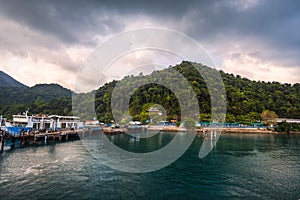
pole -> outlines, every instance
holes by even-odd
[[[4,144],[5,146],[4,142],[5,140],[4,139],[4,134],[5,136],[4,132],[2,132],[1,137],[1,152],[3,152],[4,148]]]

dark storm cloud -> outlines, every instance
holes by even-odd
[[[160,1],[162,2],[147,1],[143,2],[139,1],[132,1],[129,3],[126,1],[34,1],[30,0],[25,2],[16,0],[8,1],[2,0],[0,8],[0,13],[5,16],[13,19],[20,23],[47,34],[52,34],[59,38],[64,42],[68,43],[69,42],[93,42],[91,38],[86,38],[92,36],[92,33],[98,33],[103,34],[116,33],[124,30],[126,24],[122,23],[124,15],[130,15],[142,14],[150,15],[155,18],[157,17],[169,15],[171,19],[180,17],[189,10],[191,3],[187,4],[187,3],[176,4],[172,1]],[[130,21],[125,22],[130,24]]]
[[[216,1],[205,7],[209,10],[198,10],[192,7],[190,11],[196,10],[195,14],[190,16],[186,21],[193,21],[193,24],[185,30],[189,35],[201,42],[221,46],[226,44],[226,42],[238,44],[238,46],[244,45],[243,50],[252,49],[256,49],[256,58],[264,58],[268,60],[273,60],[279,64],[294,66],[299,66],[300,58],[300,38],[299,34],[300,26],[300,1],[252,1],[252,5],[245,6],[246,1]]]
[[[103,34],[116,33],[123,30],[128,22],[129,25],[131,22],[122,20],[125,16],[144,15],[149,16],[163,23],[166,20],[173,20],[175,24],[173,28],[177,28],[176,27],[176,22],[180,22],[186,17],[187,28],[186,33],[198,39],[218,39],[217,37],[221,35],[240,38],[255,37],[267,40],[270,43],[298,48],[300,45],[298,30],[300,19],[299,11],[300,7],[300,1],[209,1],[142,1],[35,1],[21,1],[12,0],[1,2],[0,12],[4,15],[14,19],[46,34],[53,34],[65,42],[93,42],[91,38],[91,33],[99,33]]]
[[[88,44],[92,42],[92,37],[95,32],[99,32],[102,34],[107,34],[111,31],[121,31],[124,25],[120,24],[117,18],[114,18],[113,12],[108,12],[100,6],[92,4],[82,1],[78,2],[74,1],[67,2],[59,1],[16,1],[1,1],[0,13],[6,17],[13,19],[17,22],[29,27],[37,31],[39,31],[47,35],[53,35],[66,43],[86,43]]]
[[[6,49],[12,49],[13,53],[26,56],[28,52],[17,49],[18,45],[23,43],[24,49],[30,46],[29,51],[33,51],[35,55],[40,52],[44,58],[53,53],[47,51],[59,51],[65,47],[71,46],[87,46],[92,49],[100,42],[99,37],[107,37],[128,29],[129,25],[139,22],[137,27],[143,27],[144,21],[151,21],[150,26],[162,26],[180,31],[192,37],[207,48],[216,49],[219,53],[220,61],[228,54],[237,53],[243,56],[247,55],[260,60],[266,60],[271,63],[289,67],[300,67],[300,39],[299,35],[300,19],[300,1],[250,0],[239,1],[235,0],[199,1],[175,1],[171,0],[161,1],[126,1],[122,0],[116,1],[87,1],[47,1],[43,0],[37,1],[29,0],[25,1],[9,0],[0,0],[0,20],[11,20],[37,34],[38,38],[32,35],[30,41],[24,41],[23,33],[5,33],[5,29],[0,32],[0,44],[2,51]],[[68,63],[63,68],[72,68],[73,64],[67,62],[66,58],[59,58],[59,53],[56,52],[51,60],[61,60],[61,63]],[[41,52],[40,48],[45,48]]]
[[[272,43],[276,43],[280,45],[290,45],[298,48],[300,44],[299,30],[300,22],[300,2],[283,1],[259,1],[255,4],[247,8],[243,8],[243,5],[238,5],[230,3],[230,1],[212,1],[211,5],[201,9],[201,6],[192,8],[190,11],[195,10],[196,14],[191,16],[188,20],[193,20],[193,25],[190,29],[189,34],[199,39],[206,38],[216,38],[221,35],[232,37],[238,37],[239,39],[251,37],[255,37],[265,39]],[[248,2],[246,1],[232,1],[233,2]]]

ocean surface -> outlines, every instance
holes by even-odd
[[[0,156],[0,199],[24,199],[28,200],[43,199],[144,199],[292,199],[300,199],[300,135],[246,135],[237,134],[227,135],[223,134],[209,155],[202,159],[197,158],[203,139],[196,137],[189,149],[177,160],[170,165],[160,170],[147,173],[130,173],[118,171],[110,168],[94,157],[86,148],[80,140],[69,142],[27,147],[3,152]],[[168,144],[174,137],[174,133],[159,133],[159,140],[155,137],[135,140],[132,136],[124,135],[108,136],[110,140],[122,148],[135,152],[150,152]]]

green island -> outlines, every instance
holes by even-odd
[[[300,119],[300,83],[293,84],[274,82],[254,81],[240,76],[219,71],[223,80],[226,93],[227,110],[226,117],[226,123],[236,123],[248,125],[254,125],[258,123],[262,123],[268,126],[275,125],[277,118]],[[57,84],[40,84],[32,87],[28,87],[22,84],[9,82],[7,77],[2,73],[2,79],[0,97],[0,111],[8,120],[14,114],[23,112],[25,109],[29,109],[31,113],[38,114],[50,114],[55,113],[63,115],[72,115],[72,91]],[[87,101],[94,101],[98,120],[105,123],[110,123],[113,118],[111,110],[111,99],[112,93],[116,85],[121,83],[125,86],[127,82],[132,84],[137,81],[139,76],[151,78],[156,76],[163,77],[172,84],[175,80],[171,75],[171,70],[175,70],[182,74],[192,87],[196,95],[200,109],[199,122],[210,122],[211,112],[210,96],[204,79],[194,67],[195,65],[208,72],[212,72],[216,70],[198,63],[183,61],[183,62],[160,71],[155,71],[150,74],[145,76],[141,73],[137,76],[129,76],[125,77],[121,80],[115,80],[104,85],[98,89],[90,93],[80,94],[84,99],[83,104]],[[155,103],[164,107],[166,114],[166,121],[171,121],[179,125],[181,120],[180,117],[180,107],[176,95],[167,88],[157,84],[149,84],[136,89],[130,100],[129,109],[130,114],[133,120],[142,122],[144,124],[149,123],[149,110]],[[278,123],[275,130],[279,132],[296,132],[300,131],[300,125],[297,123],[288,123],[284,121]],[[82,118],[85,119],[85,111],[83,106],[81,113]],[[93,92],[95,99],[90,99],[86,98]]]

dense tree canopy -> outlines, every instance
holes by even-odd
[[[273,110],[279,117],[292,118],[300,118],[300,84],[284,84],[277,82],[251,81],[238,75],[229,74],[220,71],[224,84],[226,92],[227,108],[226,120],[229,122],[253,122],[261,120],[261,113],[265,110]],[[143,121],[146,117],[142,106],[149,104],[158,104],[163,105],[168,115],[168,119],[180,119],[180,109],[176,95],[166,87],[156,84],[148,84],[141,87],[137,88],[132,96],[130,103],[130,114]],[[210,96],[205,82],[203,78],[195,68],[194,66],[200,67],[207,71],[211,71],[215,70],[197,63],[192,63],[184,60],[181,64],[171,68],[176,70],[184,76],[189,82],[197,96],[200,110],[200,121],[210,121],[211,105]],[[114,81],[105,85],[96,91],[96,110],[100,120],[108,120],[112,118],[110,107],[111,101],[111,94],[118,81]],[[172,83],[177,83],[168,72],[170,68],[154,72],[147,77],[155,76],[153,74],[160,74],[159,76]],[[122,79],[123,85],[134,83],[136,77],[130,76]],[[122,93],[120,93],[120,100],[122,97]]]
[[[261,115],[261,118],[264,123],[268,125],[276,125],[277,123],[277,118],[278,118],[277,114],[273,111],[268,110],[264,110]]]
[[[89,97],[89,99],[82,98],[82,104],[90,101],[94,101],[96,114],[100,121],[108,122],[113,119],[113,114],[111,110],[111,99],[113,92],[118,92],[114,95],[119,99],[119,103],[122,103],[123,96],[130,93],[130,97],[129,113],[124,113],[132,116],[134,120],[146,121],[149,117],[148,109],[155,104],[163,105],[167,115],[167,120],[175,119],[181,120],[180,114],[182,109],[179,105],[178,96],[185,96],[190,99],[190,94],[184,93],[187,91],[180,81],[180,77],[175,76],[174,69],[182,75],[193,89],[197,99],[200,112],[200,121],[210,121],[211,105],[211,97],[204,79],[195,68],[195,66],[199,67],[207,73],[215,72],[216,70],[197,63],[184,61],[180,64],[160,71],[155,71],[149,75],[129,76],[125,77],[120,81],[113,81],[104,85],[90,95],[93,99]],[[253,81],[243,77],[219,71],[223,80],[226,92],[226,96],[227,108],[226,120],[229,122],[253,122],[261,120],[261,115],[264,110],[270,110],[275,112],[279,117],[288,118],[300,118],[300,83],[292,85],[275,82]],[[49,85],[43,84],[31,88],[25,87],[9,87],[1,86],[0,99],[0,113],[10,118],[12,114],[23,112],[27,107],[32,113],[55,114],[63,114],[67,115],[72,113],[72,106],[71,91],[63,88],[55,84]],[[163,81],[168,84],[181,89],[177,95],[169,88],[156,83],[147,83],[147,80]],[[83,106],[79,111],[81,116],[86,119],[89,116]],[[195,105],[186,105],[191,110],[195,109]],[[146,83],[140,87],[133,88],[141,82]],[[218,88],[214,88],[214,92],[218,92]],[[132,92],[127,93],[131,87]]]
[[[22,113],[29,108],[30,113],[37,114],[41,113],[42,114],[71,114],[72,109],[71,102],[71,98],[72,94],[71,90],[69,90],[57,84],[41,84],[31,87],[18,87],[0,86],[0,114],[1,114],[10,119],[13,114]]]

